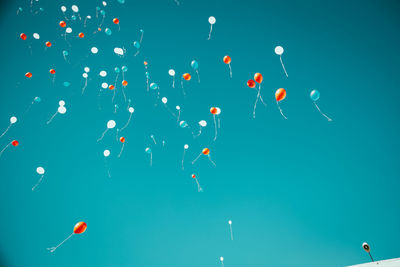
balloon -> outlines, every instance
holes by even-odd
[[[47,47],[51,47],[52,45],[52,43],[47,41],[45,44]]]
[[[66,81],[62,84],[66,87],[69,87],[70,86],[70,82]]]
[[[56,71],[54,69],[50,69],[49,71],[51,74],[55,74]]]
[[[277,90],[275,94],[275,97],[278,102],[283,100],[284,98],[285,100],[286,94],[286,90],[283,88],[281,88]]]
[[[104,10],[100,10],[100,14],[103,16],[105,16],[106,12]]]
[[[116,126],[116,122],[113,120],[109,120],[107,123],[107,128],[111,129],[115,127]]]
[[[84,36],[84,32],[83,34],[82,32],[78,34],[79,38],[84,38],[85,34]]]
[[[215,17],[211,16],[210,16],[208,20],[208,22],[212,25],[216,23],[216,21]]]
[[[118,67],[114,67],[116,68],[114,69],[116,73],[120,73],[120,69]]]
[[[15,147],[19,145],[19,142],[16,140],[14,140],[10,143]]]
[[[282,46],[276,46],[274,51],[276,51],[274,52],[278,55],[282,55],[284,52],[284,50]]]
[[[43,175],[45,172],[44,168],[42,167],[37,167],[36,172],[41,175]]]
[[[208,148],[204,148],[202,151],[202,154],[207,155],[209,155],[210,151]]]
[[[28,72],[24,75],[28,78],[31,78],[32,77],[32,73],[30,72]]]
[[[165,96],[164,98],[163,96],[162,101],[165,105],[166,104],[168,100]]]
[[[145,151],[146,153],[150,154],[151,153],[151,149],[150,148],[146,148]]]
[[[206,127],[207,126],[207,122],[205,120],[201,120],[200,122],[199,120],[199,125],[202,127]]]
[[[36,102],[41,102],[41,98],[39,97],[35,97],[34,100]]]
[[[150,77],[150,76],[149,72],[145,72],[145,75],[148,80]]]
[[[124,4],[125,2],[125,0],[119,0],[117,1],[121,4]]]
[[[66,22],[64,21],[60,21],[59,24],[61,27],[66,27]]]
[[[157,88],[158,90],[158,85],[155,83],[151,83],[150,85],[150,89],[156,90]]]
[[[65,6],[61,6],[61,10],[62,12],[66,12],[67,8]]]
[[[177,105],[176,108],[178,110],[180,110],[180,106]]]
[[[196,176],[197,175],[193,174],[191,175],[194,180],[196,177]]]
[[[76,20],[76,16],[74,14],[73,16],[72,14],[71,19],[75,21]]]
[[[256,84],[254,80],[248,80],[247,84],[248,86],[248,87],[252,88],[256,88],[255,87]]]
[[[129,107],[128,111],[131,113],[133,113],[134,112],[134,108],[133,107]]]
[[[197,70],[199,65],[197,61],[195,60],[194,59],[191,63],[191,67],[195,70]]]
[[[125,142],[125,138],[124,137],[120,137],[120,139],[119,139],[121,143],[124,143]]]
[[[121,69],[123,72],[127,72],[128,70],[129,69],[125,66],[122,66]]]
[[[188,143],[187,145],[186,143],[184,146],[184,149],[188,149],[189,147]]]
[[[17,122],[17,118],[14,116],[10,118],[10,123],[13,124]]]
[[[98,48],[94,47],[93,48],[92,46],[91,51],[93,54],[97,54],[98,52]]]
[[[68,51],[64,50],[62,51],[64,52],[62,52],[64,56],[68,56]]]
[[[73,4],[71,8],[73,12],[79,12],[79,10],[78,6],[74,5]]]
[[[20,36],[20,37],[22,40],[26,40],[27,39],[27,35],[25,33],[21,33]]]
[[[109,89],[112,90],[114,90],[115,87],[113,85],[109,85]]]
[[[174,69],[170,69],[168,72],[169,75],[171,76],[175,76],[175,72]]]
[[[118,18],[114,18],[113,21],[114,24],[119,24],[119,19]]]
[[[90,73],[90,68],[88,67],[84,67],[84,71],[88,73],[89,71]]]
[[[224,258],[225,257],[220,257],[220,261],[223,262]]]
[[[229,219],[228,224],[232,224],[232,221],[230,220]]]
[[[255,81],[260,84],[260,82],[261,84],[263,80],[263,76],[259,73],[255,73],[254,78]]]
[[[217,113],[217,109],[215,107],[211,107],[210,109],[210,113],[214,115],[218,114]]]
[[[35,39],[40,39],[40,35],[38,33],[34,33],[33,36]]]
[[[85,232],[87,228],[87,224],[84,222],[78,222],[74,227],[73,233],[74,232],[76,234],[80,234]]]
[[[128,84],[129,83],[125,80],[123,80],[122,83],[123,86],[127,86]]]
[[[67,29],[66,27],[66,33],[72,33],[72,28],[68,27]]]
[[[107,28],[105,30],[106,35],[111,35],[112,33],[111,29]]]
[[[310,96],[311,100],[315,102],[316,101],[320,98],[320,94],[319,91],[315,90],[312,90],[310,94]]]
[[[185,73],[184,75],[183,73],[183,78],[188,81],[191,79],[191,75],[189,73]]]
[[[107,76],[107,72],[105,71],[100,71],[99,75],[102,77],[106,77]]]
[[[221,109],[218,107],[216,107],[216,111],[217,109],[216,114],[217,115],[219,115],[221,113]]]
[[[64,106],[65,105],[65,101],[61,100],[59,102],[59,106]]]
[[[110,151],[108,150],[104,150],[103,154],[106,158],[107,157],[110,155]]]
[[[104,7],[108,5],[107,4],[104,0],[102,3]]]
[[[61,114],[65,114],[67,110],[66,109],[64,106],[60,106],[58,109],[58,112]]]
[[[181,128],[184,128],[188,126],[187,122],[185,121],[181,121],[179,124]]]
[[[227,55],[228,56],[224,56],[223,61],[225,64],[230,64],[231,62],[231,57]]]
[[[103,84],[101,85],[103,89],[106,89],[108,86],[108,84],[104,82],[105,83],[101,83]]]
[[[117,55],[123,56],[124,52],[122,48],[114,48],[114,53],[119,54]]]
[[[136,49],[140,49],[140,43],[136,41],[135,40],[133,44]]]
[[[83,78],[88,78],[88,74],[86,72],[82,74]]]

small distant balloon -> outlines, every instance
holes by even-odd
[[[91,51],[93,54],[97,54],[98,52],[98,48],[97,47],[93,47],[92,46]]]
[[[103,155],[106,157],[110,156],[110,150],[104,150]]]
[[[22,40],[26,40],[27,39],[27,35],[25,33],[21,33],[20,36],[20,37]]]
[[[170,69],[168,72],[169,75],[171,76],[175,76],[175,70],[174,69]]]
[[[38,33],[34,33],[33,35],[34,39],[40,39],[40,35]]]
[[[104,71],[100,71],[99,75],[102,77],[106,77],[107,76],[107,72],[103,70]]]

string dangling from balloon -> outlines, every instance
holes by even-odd
[[[85,83],[83,88],[82,89],[82,95],[83,95],[85,90],[87,86],[88,79],[88,75],[86,72],[82,74],[82,76],[85,80]]]
[[[16,140],[14,140],[12,141],[5,146],[0,152],[0,157],[1,157],[4,151],[11,145],[13,145],[15,147],[19,145],[19,142]]]
[[[185,144],[184,147],[182,159],[181,164],[182,170],[184,170],[184,162],[186,151],[189,147],[189,145],[187,144]]]
[[[102,140],[109,129],[113,129],[116,125],[115,121],[113,120],[109,120],[107,123],[107,127],[105,131],[103,132],[101,136],[97,141],[98,142]]]
[[[173,117],[176,117],[176,113],[175,115],[170,108],[169,108],[167,104],[168,100],[166,97],[162,97],[162,98],[161,100],[165,107],[168,111]]]
[[[32,190],[33,192],[36,188],[42,181],[43,180],[45,171],[43,167],[38,167],[36,170],[36,172],[40,175],[41,175],[37,183],[32,187]]]
[[[212,140],[216,141],[218,133],[218,132],[217,128],[218,130],[216,119],[216,115],[218,115],[217,112],[218,114],[218,110],[216,107],[212,107],[210,108],[210,112],[213,116],[214,128],[214,139]]]
[[[227,55],[225,57],[224,55],[223,62],[229,66],[230,76],[230,78],[232,78],[232,74],[231,61],[231,57]]]
[[[118,156],[119,159],[122,153],[124,148],[125,138],[124,137],[120,137],[119,140],[122,144],[122,146],[120,152]]]
[[[54,69],[50,69],[49,71],[51,75],[52,73],[53,78],[52,79],[52,85],[54,86],[56,75],[55,76],[56,71]]]
[[[310,94],[310,97],[320,114],[324,116],[328,121],[332,121],[332,119],[326,115],[326,114],[322,112],[316,102],[319,100],[320,96],[319,90],[318,92],[317,90],[312,90]]]
[[[207,126],[207,122],[204,120],[202,120],[198,122],[199,126],[199,131],[197,135],[194,137],[196,137],[200,136],[202,132],[202,128],[206,127]]]
[[[179,122],[181,110],[180,105],[179,107],[177,104],[176,109],[178,111],[177,120],[177,124]]]
[[[134,112],[134,108],[133,107],[129,107],[128,112],[129,110],[130,116],[129,114],[129,118],[127,122],[121,129],[121,131],[125,129],[129,124],[132,116]]]
[[[288,77],[288,75],[282,60],[282,55],[284,52],[284,50],[282,46],[279,46],[275,47],[275,52],[278,56],[279,54],[281,64],[286,76]]]
[[[216,21],[215,17],[211,16],[210,16],[208,20],[208,21],[210,24],[210,30],[208,38],[209,41],[211,38],[211,36],[213,28],[213,23],[214,25]]]
[[[221,255],[220,260],[222,267],[224,267],[224,261],[223,263],[224,259],[224,256],[223,258]]]
[[[283,113],[281,108],[279,104],[279,102],[283,100],[284,98],[285,100],[286,94],[286,90],[283,88],[281,88],[276,91],[275,95],[277,106],[282,116],[286,119],[288,118],[283,114]]]
[[[262,99],[261,94],[261,84],[263,80],[263,76],[259,73],[256,73],[254,76],[254,80],[249,80],[247,83],[247,85],[251,88],[255,88],[256,84],[256,81],[259,85],[259,87],[257,91],[257,95],[255,103],[253,109],[253,118],[257,117],[256,116],[256,111],[258,100],[260,99],[261,102],[266,106],[266,105]]]
[[[153,141],[156,146],[157,143],[153,134],[151,134],[150,137]]]
[[[24,113],[24,115],[28,112],[35,102],[36,103],[41,102],[41,98],[39,97],[35,97],[28,107],[27,108]]]
[[[191,79],[191,75],[188,73],[186,73],[182,75],[181,81],[181,85],[184,97],[185,95],[186,97],[186,92],[185,92],[183,84],[183,80],[190,81]]]
[[[200,78],[198,69],[199,65],[197,61],[195,60],[194,59],[191,63],[191,67],[195,70],[198,77],[198,81],[200,84]]]
[[[78,222],[74,227],[72,234],[71,234],[64,240],[56,246],[55,247],[47,248],[47,250],[48,250],[52,253],[59,247],[72,237],[73,235],[77,234],[81,234],[85,232],[87,227],[87,224],[84,222]]]
[[[201,187],[195,174],[192,174],[192,177],[195,181],[197,185],[198,191],[198,192],[202,192],[203,190]]]
[[[108,163],[106,158],[110,156],[110,151],[108,150],[104,150],[103,155],[104,155],[104,159],[105,169],[106,167],[108,177],[111,178],[110,169],[109,171]]]
[[[50,124],[55,117],[58,113],[63,114],[65,114],[67,110],[66,110],[65,106],[65,102],[62,100],[59,101],[59,106],[57,110],[52,116],[46,123],[46,124]]]
[[[150,166],[152,166],[152,152],[150,148],[148,146],[145,150],[146,153],[150,155]]]
[[[175,88],[175,70],[174,69],[170,69],[168,72],[168,74],[173,78],[172,81],[173,79],[172,84],[172,88]]]
[[[17,122],[17,117],[13,116],[10,118],[10,123],[8,127],[6,129],[0,136],[0,138],[1,138],[6,134],[13,124]]]
[[[211,151],[207,148],[204,148],[200,154],[192,161],[192,165],[201,157],[199,156],[206,155],[211,163],[215,166],[216,166],[215,162],[211,159],[210,152]]]
[[[233,235],[232,226],[232,222],[230,219],[228,222],[230,228],[230,232],[231,240],[233,241],[234,240]]]

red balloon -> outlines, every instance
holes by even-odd
[[[285,100],[286,94],[286,90],[283,88],[281,88],[277,90],[275,94],[275,97],[278,102],[283,100],[284,98]]]
[[[86,231],[87,225],[85,222],[78,222],[74,227],[74,231],[72,231],[76,234],[80,234]]]
[[[28,78],[31,78],[32,77],[32,73],[30,72],[28,72],[24,75]]]
[[[125,80],[123,80],[122,83],[123,86],[127,86],[128,82]]]
[[[60,21],[59,24],[61,27],[66,27],[66,22],[64,21]]]
[[[227,55],[227,56],[224,57],[223,60],[225,64],[230,64],[231,62],[231,57]]]
[[[185,73],[184,75],[183,73],[183,78],[188,81],[189,80],[191,79],[191,75],[189,73]]]
[[[45,44],[47,47],[51,47],[52,45],[52,43],[47,41]]]
[[[204,148],[202,151],[202,154],[207,155],[209,155],[210,151],[208,148]]]
[[[196,175],[194,174],[192,174],[192,178],[195,179],[196,177]]]
[[[217,108],[213,107],[210,108],[210,113],[214,115],[216,115],[218,111]]]
[[[109,89],[112,90],[114,90],[115,87],[113,85],[109,85]]]
[[[85,34],[84,36],[84,33],[80,32],[82,33],[78,33],[80,34],[78,35],[80,38],[84,38]]]
[[[125,142],[125,138],[124,137],[120,137],[120,142],[123,143]]]
[[[13,140],[11,143],[12,145],[16,147],[17,145],[18,147],[19,143],[17,140]]]
[[[255,85],[255,81],[250,79],[250,81],[249,79],[247,83],[248,87],[253,88],[254,88],[256,84]]]
[[[119,19],[118,18],[114,18],[113,21],[114,24],[119,24]]]
[[[22,40],[26,40],[27,38],[26,34],[25,33],[21,33],[20,36],[20,37]]]
[[[51,74],[55,74],[56,71],[54,69],[50,69],[49,71]]]
[[[259,73],[255,73],[254,78],[254,80],[258,83],[262,83],[263,79],[263,76]]]

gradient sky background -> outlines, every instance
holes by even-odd
[[[7,149],[0,159],[1,176],[0,197],[1,219],[0,266],[12,267],[27,266],[149,266],[220,266],[219,257],[224,256],[225,267],[254,266],[285,266],[332,267],[368,262],[370,257],[360,248],[363,241],[370,242],[375,260],[400,257],[399,138],[399,119],[400,6],[398,1],[207,1],[180,0],[179,6],[172,0],[127,0],[123,5],[114,0],[107,2],[104,26],[112,29],[113,34],[93,33],[100,21],[95,19],[95,9],[102,1],[41,1],[34,3],[34,12],[41,7],[45,10],[35,15],[29,12],[29,1],[2,1],[0,14],[1,50],[0,130],[7,128],[11,115],[20,119],[0,141],[1,148],[15,138],[21,145]],[[96,142],[109,119],[114,119],[120,128],[129,117],[121,92],[115,98],[120,107],[116,114],[111,102],[112,92],[106,89],[97,97],[102,82],[114,83],[114,66],[128,66],[126,91],[135,110],[131,123],[123,133],[127,143],[121,158],[117,158],[121,145],[115,138],[115,129],[100,142]],[[170,109],[180,104],[183,118],[197,132],[197,121],[204,119],[209,123],[200,138],[193,139],[188,129],[181,129],[153,92],[147,93],[143,60],[148,61],[151,81],[159,84],[161,96],[167,96]],[[57,24],[64,18],[59,6],[66,5],[70,17],[72,4],[79,5],[81,17],[93,16],[86,29],[81,21],[69,22],[75,36],[82,31],[87,35],[83,39],[69,37],[70,48],[61,36],[64,30]],[[255,72],[263,73],[262,95],[268,106],[258,105],[256,120],[251,117],[256,93],[245,85]],[[77,221],[88,222],[87,232],[72,238],[52,254],[45,249],[55,245],[69,235]],[[181,87],[171,88],[170,67],[177,71],[177,84],[183,72],[192,72],[193,79],[185,84],[187,98],[183,97]],[[217,141],[213,142],[211,106],[221,107],[221,128]],[[312,88],[320,91],[319,107],[334,119],[330,123],[319,114],[309,97]],[[281,87],[287,89],[287,98],[280,104],[288,120],[281,118],[274,99],[274,91]],[[203,156],[193,167],[190,163],[206,145],[218,167],[215,168]],[[66,101],[67,114],[57,115],[50,125],[45,123],[56,110],[61,99]],[[274,48],[278,44],[285,48],[283,59],[290,78],[285,76]],[[141,53],[135,58],[133,41],[138,40],[140,28],[145,30]],[[40,176],[35,171],[39,165],[46,169],[44,181],[33,193],[31,189]],[[84,66],[91,67],[86,93],[81,95],[84,79],[82,75]],[[103,149],[112,150],[108,162],[112,178],[107,177],[103,156]],[[229,79],[228,67],[221,60],[227,53],[232,57],[233,78]],[[185,171],[179,169],[185,142],[189,145]],[[200,85],[190,65],[192,59],[199,61]],[[209,16],[216,16],[212,39],[208,42]],[[113,53],[113,47],[127,48],[127,55],[122,59]],[[199,193],[190,173],[195,173],[205,192]],[[144,151],[148,145],[153,149],[153,167]],[[37,95],[43,100],[33,105],[27,114],[22,114]],[[233,221],[234,241],[230,241],[228,219]],[[56,70],[55,86],[51,83],[50,67]],[[61,50],[68,50],[70,65],[64,61]],[[114,17],[119,17],[121,31],[111,22]],[[89,53],[92,46],[99,47],[97,56]],[[97,75],[102,69],[109,73],[105,79]],[[25,42],[18,37],[21,31],[29,36]],[[54,45],[45,51],[45,41],[51,41]],[[41,40],[32,39],[33,32],[40,33]],[[151,142],[150,134],[155,136],[158,146]],[[27,79],[23,74],[33,72],[33,78]],[[20,5],[24,10],[17,17],[16,12]],[[71,82],[71,87],[63,87],[63,81]],[[166,147],[159,146],[163,139]]]

